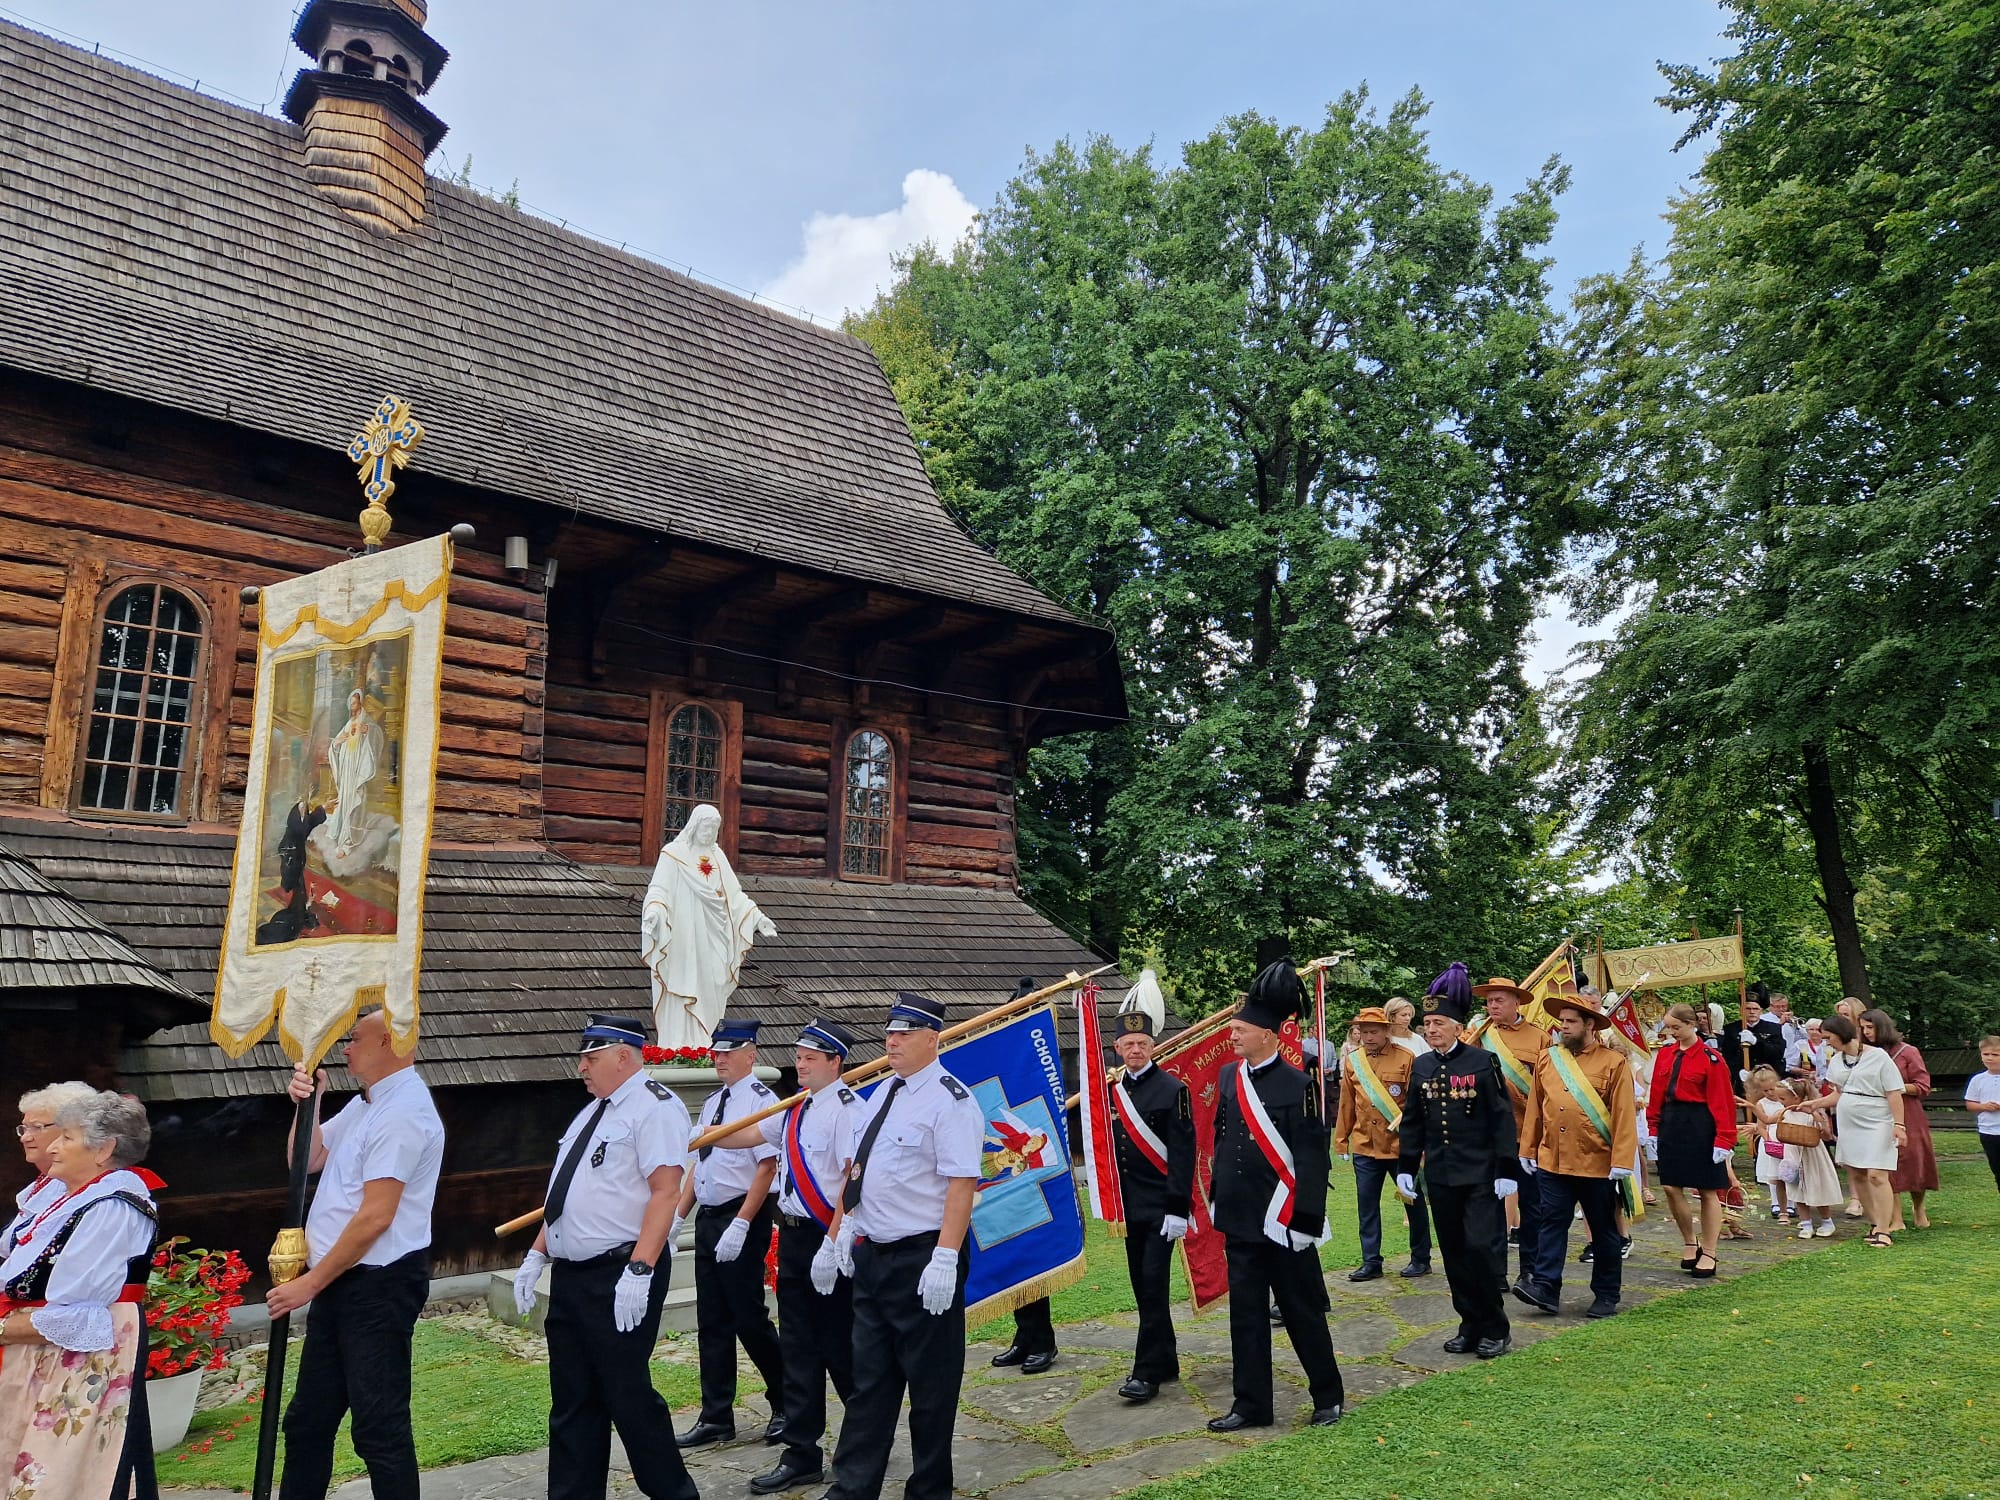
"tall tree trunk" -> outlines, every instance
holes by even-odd
[[[1849,876],[1841,835],[1841,822],[1830,759],[1824,744],[1808,743],[1803,748],[1806,776],[1806,823],[1811,836],[1822,890],[1821,904],[1829,920],[1843,992],[1869,1005],[1872,1001],[1854,903],[1855,889]]]

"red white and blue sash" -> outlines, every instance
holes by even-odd
[[[805,1113],[812,1103],[810,1097],[794,1106],[787,1116],[784,1132],[784,1148],[788,1179],[800,1204],[824,1231],[829,1229],[833,1221],[834,1211],[832,1203],[821,1187],[809,1163],[802,1140],[802,1126]]]

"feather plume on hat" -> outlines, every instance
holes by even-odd
[[[1474,992],[1468,969],[1463,962],[1454,962],[1430,984],[1420,1010],[1423,1016],[1442,1014],[1463,1023],[1469,1019],[1475,1004]]]

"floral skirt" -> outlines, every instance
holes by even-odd
[[[77,1353],[44,1344],[7,1345],[0,1357],[0,1485],[5,1500],[92,1500],[112,1493],[124,1443],[140,1329],[139,1307],[125,1302],[111,1307],[116,1342],[110,1350]]]

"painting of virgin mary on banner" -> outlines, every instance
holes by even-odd
[[[214,1040],[235,1057],[277,1024],[285,1052],[310,1067],[344,1031],[358,1009],[382,1004],[398,1051],[408,1051],[417,1035],[422,891],[428,855],[440,702],[439,682],[452,543],[441,537],[356,559],[261,591],[257,684],[249,774],[212,1025]]]

